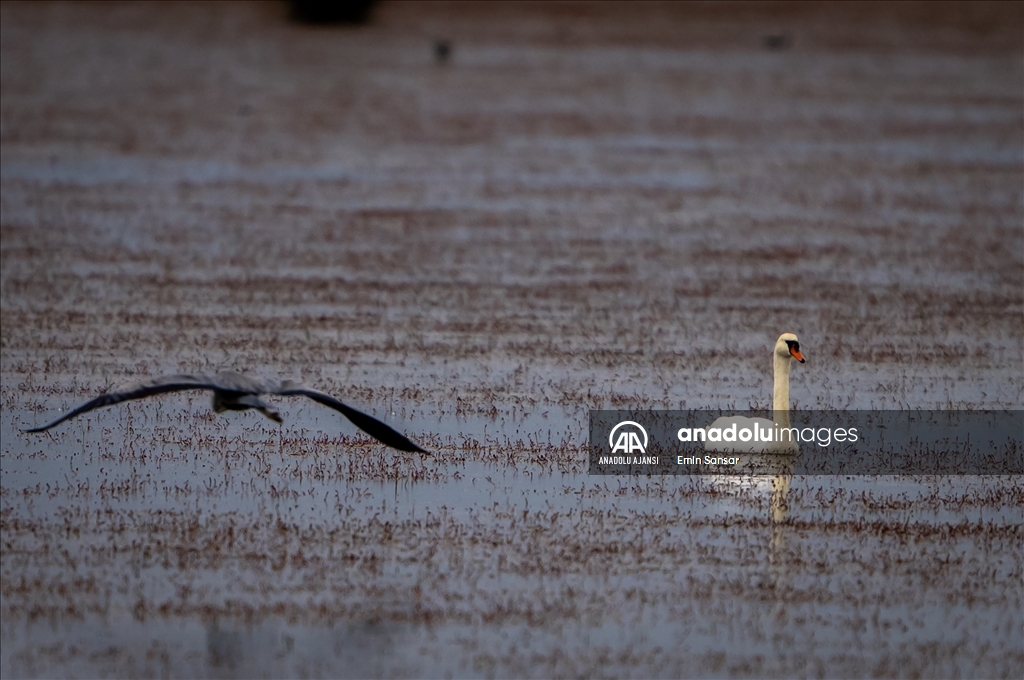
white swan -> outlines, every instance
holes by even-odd
[[[798,443],[785,429],[790,428],[790,399],[789,382],[792,359],[805,363],[797,336],[791,333],[784,333],[779,338],[773,350],[774,364],[773,421],[766,418],[749,418],[742,416],[720,417],[707,428],[708,439],[705,443],[705,451],[748,453],[798,453]],[[721,431],[712,435],[712,429]]]

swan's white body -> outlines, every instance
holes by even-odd
[[[722,430],[721,434],[715,437],[718,441],[705,441],[705,451],[745,453],[798,453],[798,444],[785,433],[779,433],[782,428],[790,428],[790,392],[789,388],[791,363],[793,359],[804,362],[796,334],[785,333],[779,337],[773,352],[774,362],[773,420],[765,418],[750,418],[742,416],[731,416],[718,418],[706,429],[710,437],[711,430]],[[731,431],[738,433],[745,429],[752,434],[748,441],[742,441],[739,436],[733,437]],[[724,441],[724,436],[729,436],[732,441]]]

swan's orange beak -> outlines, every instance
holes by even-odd
[[[791,356],[799,361],[799,362],[804,363],[805,361],[800,350],[794,347],[790,347],[790,352]]]

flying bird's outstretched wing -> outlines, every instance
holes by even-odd
[[[198,389],[221,389],[215,379],[206,376],[186,375],[172,375],[159,377],[118,391],[105,394],[91,400],[44,426],[23,430],[25,432],[32,433],[44,431],[78,415],[95,409],[129,400],[144,398],[150,396],[169,392]]]
[[[429,453],[383,422],[345,404],[339,400],[327,394],[316,390],[295,386],[285,385],[273,392],[282,396],[305,396],[317,402],[340,412],[360,429],[386,445],[399,450],[410,452]]]

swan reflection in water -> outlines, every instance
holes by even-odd
[[[234,670],[239,666],[243,659],[243,645],[242,634],[236,630],[222,630],[216,621],[207,624],[206,629],[207,660],[210,667],[219,669]]]

